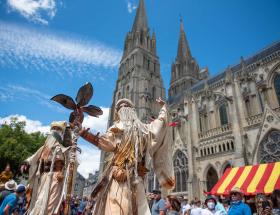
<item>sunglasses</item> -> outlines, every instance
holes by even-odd
[[[235,196],[240,194],[237,192],[233,192],[229,195],[235,195]]]

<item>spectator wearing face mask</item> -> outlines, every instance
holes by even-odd
[[[205,201],[206,209],[202,209],[201,211],[201,215],[223,215],[221,214],[223,213],[215,208],[217,203],[215,197],[211,196],[208,196]]]

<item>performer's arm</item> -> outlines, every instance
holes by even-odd
[[[86,140],[99,148],[104,151],[108,152],[112,152],[115,150],[116,146],[116,145],[114,142],[114,138],[112,133],[111,132],[107,132],[106,134],[99,137],[99,134],[95,135],[89,132],[89,129],[83,129],[82,131],[81,129],[80,136],[82,137]]]
[[[158,136],[158,135],[161,131],[161,130],[165,125],[167,122],[167,114],[168,114],[166,105],[164,101],[161,98],[157,99],[157,101],[161,106],[161,109],[160,109],[158,118],[151,122],[150,125],[150,129],[152,132],[154,136]]]
[[[93,135],[93,134],[89,132],[89,128],[87,129],[82,129],[79,134],[82,138],[89,142],[98,147],[99,143],[99,138],[97,133],[97,135]]]

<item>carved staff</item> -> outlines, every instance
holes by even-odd
[[[75,99],[76,103],[71,97],[63,94],[59,94],[50,99],[59,103],[68,109],[73,110],[70,115],[69,119],[70,125],[72,129],[72,145],[70,154],[70,158],[69,171],[67,183],[66,206],[65,204],[64,215],[68,215],[70,211],[70,204],[72,191],[72,187],[74,178],[74,172],[76,160],[77,141],[79,137],[79,131],[81,127],[84,117],[84,112],[94,117],[98,117],[104,113],[98,106],[90,105],[86,106],[89,102],[93,95],[93,88],[91,83],[87,83],[80,88]]]

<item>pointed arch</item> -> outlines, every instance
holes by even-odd
[[[208,192],[211,191],[211,190],[217,182],[218,180],[218,173],[214,166],[211,164],[209,164],[205,170],[204,172],[204,176],[206,183],[206,189]]]
[[[229,124],[228,113],[228,108],[226,103],[223,103],[223,104],[219,106],[219,110],[220,122],[221,126],[223,126]]]
[[[176,182],[176,186],[175,187],[174,192],[184,192],[188,190],[187,184],[188,178],[188,161],[187,157],[181,150],[177,150],[174,155],[173,160],[174,170]]]
[[[231,168],[232,167],[230,162],[228,161],[227,161],[222,165],[220,173],[221,177],[222,176],[226,170],[227,168]]]
[[[280,106],[280,73],[276,73],[274,77],[273,83],[276,96],[278,102],[278,106]]]
[[[272,81],[275,74],[275,73],[279,73],[280,71],[279,72],[280,68],[280,62],[278,63],[272,67],[270,71],[268,72],[267,77],[267,81],[266,79],[267,86],[271,87]]]
[[[280,118],[278,114],[267,105],[266,105],[264,110],[263,119],[257,135],[257,143],[255,148],[253,151],[252,163],[255,164],[260,163],[261,157],[260,152],[264,150],[266,147],[264,149],[264,145],[266,145],[269,141],[268,147],[274,147],[272,143],[274,141],[275,143],[275,139],[274,139],[269,138],[269,134],[270,135],[272,131],[276,131],[280,132],[279,129]],[[274,135],[276,134],[273,134],[273,138],[277,138]],[[279,149],[279,144],[278,147]]]
[[[272,108],[275,108],[280,106],[280,82],[279,84],[280,78],[280,62],[273,66],[273,68],[268,72],[267,76],[267,80],[266,80],[268,91],[267,93],[270,94],[269,99],[269,103]]]
[[[126,98],[129,99],[130,99],[129,95],[130,91],[130,87],[131,86],[127,85],[126,90]]]

